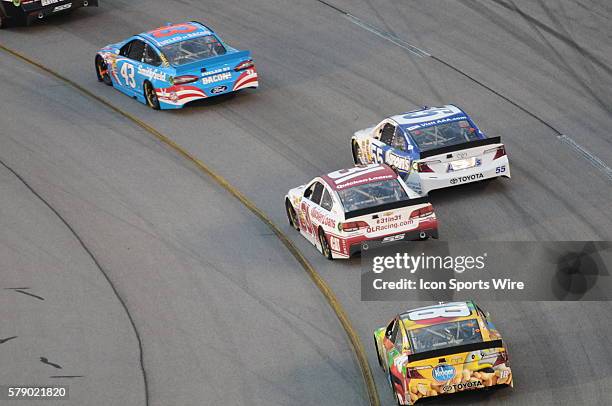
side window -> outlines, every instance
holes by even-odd
[[[384,126],[381,133],[380,141],[388,145],[392,144],[393,137],[395,133],[395,126],[392,124],[388,123],[384,125]]]
[[[132,60],[142,62],[143,56],[144,56],[145,44],[143,41],[138,40],[134,40],[131,44],[127,57]]]
[[[160,58],[154,48],[147,44],[145,44],[145,48],[143,62],[145,63],[156,67],[161,65],[162,62]]]
[[[321,202],[320,206],[324,209],[328,211],[331,211],[333,207],[333,201],[331,196],[328,190],[326,189],[325,189]]]
[[[320,182],[316,182],[314,188],[312,195],[310,199],[315,204],[319,205],[323,194],[324,187]]]
[[[121,56],[128,57],[131,46],[135,41],[131,41],[126,44],[121,48],[119,53]]]
[[[398,328],[397,331],[395,339],[393,342],[395,347],[398,351],[402,351],[403,347],[403,336],[402,332],[400,328]]]
[[[404,136],[403,132],[398,130],[399,131],[396,131],[393,137],[391,145],[394,149],[397,149],[402,151],[407,152],[407,145],[405,136]]]
[[[395,342],[398,330],[398,326],[395,318],[387,327],[386,332],[386,336],[390,341]]]
[[[317,183],[314,183],[308,187],[304,192],[304,197],[310,199],[313,193],[313,191]]]

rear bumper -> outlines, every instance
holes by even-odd
[[[177,85],[162,89],[157,89],[158,98],[162,109],[178,109],[183,107],[188,103],[199,100],[231,93],[248,88],[255,88],[259,87],[258,74],[254,67],[247,70],[231,80],[207,85],[203,85],[200,83],[185,85]]]
[[[419,226],[415,229],[408,231],[381,236],[375,239],[369,239],[365,237],[360,241],[351,242],[349,248],[349,252],[351,256],[365,249],[369,250],[392,245],[395,243],[406,241],[413,241],[428,238],[438,239],[438,223],[436,217],[420,222]]]
[[[9,17],[19,17],[24,18],[27,25],[38,19],[43,19],[51,15],[84,7],[98,7],[98,0],[63,0],[56,3],[43,7],[40,2],[36,2],[18,7],[11,6],[14,14]]]
[[[510,367],[503,365],[499,365],[493,372],[487,373],[470,371],[469,376],[464,378],[458,377],[452,381],[444,382],[435,382],[419,379],[409,380],[409,384],[408,391],[405,393],[401,403],[404,405],[413,405],[423,399],[444,395],[449,395],[466,391],[509,387],[513,387],[513,379]]]
[[[419,193],[426,196],[430,191],[484,180],[499,177],[511,178],[509,162],[506,155],[482,166],[446,173],[423,173],[411,172],[406,179],[408,186],[414,189]]]

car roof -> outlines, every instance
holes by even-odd
[[[411,111],[390,117],[394,121],[405,131],[410,131],[415,129],[424,128],[431,126],[448,122],[463,120],[469,120],[469,118],[465,112],[456,106],[452,105],[447,105],[440,107],[426,107],[416,110]]]
[[[425,326],[446,323],[452,321],[479,318],[475,304],[469,300],[465,302],[455,302],[441,303],[437,305],[427,306],[409,310],[399,315],[400,319],[404,322],[404,326],[409,330]]]
[[[321,177],[333,190],[337,191],[360,185],[377,182],[382,180],[397,179],[398,175],[387,165],[375,164],[358,166],[348,169],[344,169],[330,173]],[[363,170],[355,169],[359,168]]]
[[[191,21],[177,24],[169,24],[138,35],[139,36],[149,41],[158,47],[161,47],[193,38],[215,34],[212,30],[200,23]]]

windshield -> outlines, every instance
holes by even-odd
[[[161,48],[162,51],[170,63],[175,66],[178,66],[216,56],[223,55],[227,52],[225,48],[214,35],[207,35],[168,45]]]
[[[476,128],[475,130],[466,119],[458,121],[446,123],[420,129],[415,129],[408,132],[417,144],[421,151],[426,151],[439,148],[458,144],[479,139]]]
[[[338,190],[338,194],[346,212],[373,207],[380,205],[408,199],[407,194],[397,179],[390,179],[361,185],[342,190]]]
[[[482,342],[482,336],[480,331],[478,322],[472,319],[459,321],[449,322],[416,329],[407,330],[409,335],[414,353],[419,353],[444,348],[473,343]]]

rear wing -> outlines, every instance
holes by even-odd
[[[451,347],[444,348],[408,355],[408,361],[409,363],[423,360],[431,358],[437,358],[460,353],[476,351],[485,349],[498,348],[504,348],[501,338],[499,340],[480,342]]]
[[[471,148],[483,146],[493,144],[497,144],[501,142],[501,138],[499,136],[495,137],[476,140],[458,144],[434,149],[426,151],[420,152],[420,159],[421,159],[433,156]]]
[[[232,61],[236,61],[237,66],[241,61],[246,60],[251,58],[251,52],[247,50],[244,51],[232,52],[222,55],[201,60],[178,66],[172,66],[176,69],[177,75],[191,73],[196,70],[200,70],[208,66],[215,65],[221,65]],[[202,73],[206,72],[205,69]],[[232,66],[232,70],[233,68],[236,66]]]
[[[409,206],[430,203],[429,197],[422,197],[418,198],[398,201],[381,205],[357,210],[345,212],[345,219],[353,218],[369,214],[377,213],[382,211],[386,211]]]

